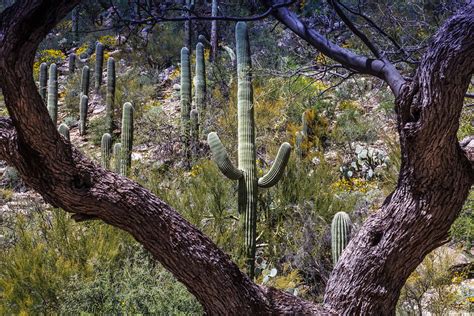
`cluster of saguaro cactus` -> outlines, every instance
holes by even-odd
[[[123,105],[122,120],[121,145],[121,152],[120,175],[128,176],[130,170],[131,164],[131,157],[133,142],[133,107],[131,103],[128,102]]]
[[[80,135],[85,135],[86,131],[86,127],[88,110],[88,96],[86,95],[81,95],[80,100],[80,111],[79,129]]]
[[[76,54],[72,53],[69,55],[68,64],[69,75],[71,75],[75,72],[76,66]]]
[[[267,188],[276,184],[282,176],[291,151],[291,146],[287,143],[283,143],[269,172],[257,180],[256,159],[255,130],[253,95],[251,76],[251,62],[249,41],[246,23],[238,22],[236,27],[238,90],[238,169],[232,164],[225,149],[216,133],[212,132],[208,136],[208,141],[216,163],[222,173],[230,179],[239,181],[239,194],[238,209],[241,216],[245,237],[245,248],[247,268],[247,272],[252,278],[254,275],[256,243],[256,223],[257,193],[258,187]]]
[[[101,166],[106,169],[109,169],[110,158],[110,154],[112,149],[112,138],[110,134],[109,133],[105,133],[102,137],[101,142]]]
[[[89,92],[90,78],[90,70],[88,66],[84,66],[82,70],[81,81],[81,89],[80,91],[81,95],[86,95],[87,97]]]
[[[348,214],[344,212],[337,212],[332,221],[331,228],[331,232],[332,254],[333,264],[335,265],[339,259],[343,251],[347,245],[350,239],[352,224]]]
[[[114,58],[110,57],[107,62],[107,81],[106,104],[106,129],[108,133],[112,133],[113,131],[114,103],[115,101],[115,84],[116,80],[115,75],[115,63]]]
[[[47,100],[47,91],[48,71],[48,67],[46,63],[44,62],[40,64],[39,79],[39,93],[45,103]]]
[[[70,139],[70,135],[69,128],[66,124],[62,123],[62,125],[61,123],[58,129],[58,132],[69,141]]]
[[[98,92],[102,83],[103,62],[104,58],[104,47],[102,43],[98,42],[97,41],[96,48],[96,53],[95,72],[94,76],[95,80],[95,88],[96,92]]]
[[[55,125],[57,124],[58,104],[58,83],[57,78],[58,80],[57,67],[54,63],[50,65],[49,74],[48,87],[47,108],[50,116]]]

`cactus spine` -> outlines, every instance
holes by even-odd
[[[181,51],[181,88],[180,92],[181,106],[181,120],[182,136],[186,158],[189,154],[190,121],[191,101],[191,74],[190,69],[189,48],[183,47]]]
[[[98,92],[102,83],[103,62],[104,58],[104,47],[102,43],[98,42],[97,41],[96,48],[96,52],[95,73],[95,88],[96,92]]]
[[[254,116],[253,95],[251,79],[251,66],[250,49],[246,24],[240,21],[236,26],[237,55],[238,65],[237,69],[238,81],[238,169],[232,164],[225,149],[216,133],[212,132],[208,136],[208,141],[216,163],[223,174],[233,180],[239,180],[239,194],[238,209],[240,214],[245,235],[245,247],[247,272],[252,279],[254,275],[256,242],[256,212],[258,187],[267,188],[276,184],[281,177],[290,155],[291,147],[288,143],[282,143],[274,163],[268,173],[257,180],[256,163],[256,154]]]
[[[65,138],[69,141],[70,141],[70,135],[69,128],[66,124],[62,123],[62,125],[61,123],[58,129],[58,132]]]
[[[352,224],[348,214],[344,212],[337,212],[334,217],[331,226],[331,232],[332,254],[333,263],[335,266],[343,251],[347,245],[350,239]]]
[[[39,93],[45,103],[47,100],[47,85],[48,77],[47,79],[48,73],[48,68],[47,64],[43,62],[40,66],[39,79]]]
[[[109,169],[110,157],[111,150],[112,144],[112,138],[110,134],[109,133],[105,133],[102,137],[101,142],[101,166],[106,169]]]
[[[72,52],[69,56],[68,63],[69,75],[71,75],[75,72],[76,64],[76,55],[73,53]]]
[[[88,66],[84,66],[82,70],[81,83],[81,95],[84,95],[88,96],[89,89],[90,75],[90,70]]]
[[[204,109],[206,105],[206,78],[205,69],[204,50],[204,46],[201,42],[196,45],[196,64],[195,69],[196,73],[195,82],[195,100],[196,108],[201,116],[204,112]],[[201,122],[203,117],[200,117]]]
[[[115,90],[115,63],[114,58],[110,57],[107,62],[107,83],[106,106],[106,128],[109,133],[113,133],[113,120],[114,112]]]
[[[116,143],[113,147],[114,166],[114,172],[119,173],[120,173],[121,165],[121,143]]]
[[[58,92],[57,71],[57,67],[54,63],[50,65],[49,74],[48,91],[48,95],[47,108],[50,116],[55,125],[57,124],[58,104]]]
[[[86,127],[88,110],[88,96],[86,95],[82,95],[80,101],[80,114],[79,129],[80,135],[85,135],[86,131]]]
[[[122,147],[121,152],[121,158],[120,175],[128,176],[130,170],[131,164],[131,155],[133,143],[133,107],[131,103],[128,102],[123,105],[122,121],[121,144]]]

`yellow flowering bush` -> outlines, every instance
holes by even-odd
[[[60,50],[52,49],[46,49],[48,50],[43,50],[39,52],[37,59],[37,60],[34,64],[33,71],[35,76],[37,76],[39,72],[39,70],[41,63],[45,62],[49,64],[54,63],[58,63],[65,59],[66,57],[64,53]]]

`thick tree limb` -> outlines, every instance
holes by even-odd
[[[306,41],[322,53],[332,59],[340,63],[344,66],[354,71],[375,76],[386,81],[395,95],[398,96],[401,87],[405,81],[393,65],[387,60],[373,59],[356,54],[331,42],[316,30],[307,26],[297,15],[286,7],[273,10],[273,16],[279,21],[285,25],[297,35]],[[279,0],[262,0],[263,4],[267,6],[273,5]]]

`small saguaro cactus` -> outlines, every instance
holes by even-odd
[[[85,95],[88,96],[89,90],[90,74],[90,70],[88,66],[84,66],[82,70],[81,83],[81,95]]]
[[[47,91],[48,71],[48,65],[44,62],[40,64],[39,79],[39,93],[45,103],[47,100]]]
[[[295,137],[295,150],[298,158],[301,159],[302,159],[304,155],[303,154],[304,136],[302,132],[301,131],[297,131]]]
[[[80,135],[85,135],[86,133],[87,116],[88,112],[88,96],[86,95],[82,95],[80,101],[80,114],[79,129]]]
[[[120,173],[121,167],[121,143],[115,143],[115,145],[113,147],[114,167],[114,172],[119,173]]]
[[[102,83],[103,59],[104,61],[104,47],[102,43],[98,42],[97,41],[96,48],[96,52],[95,73],[95,88],[96,92],[99,91],[100,87]]]
[[[120,174],[128,177],[131,165],[131,157],[133,142],[133,107],[131,103],[127,102],[123,105],[122,120],[121,145],[122,146],[121,153],[121,159]]]
[[[257,180],[255,133],[254,114],[253,95],[251,77],[251,66],[250,49],[246,24],[240,21],[236,26],[237,56],[238,64],[237,68],[238,82],[238,169],[232,164],[225,149],[216,133],[212,132],[208,136],[208,141],[216,163],[222,173],[230,179],[239,181],[239,193],[238,210],[241,215],[241,220],[245,235],[245,248],[247,268],[247,272],[252,279],[254,275],[256,242],[256,223],[257,193],[258,187],[268,188],[276,184],[282,176],[290,155],[291,147],[288,143],[283,143],[269,172]]]
[[[110,134],[109,133],[105,133],[102,137],[101,142],[101,166],[106,169],[109,169],[110,158],[110,154],[112,149],[112,138]]]
[[[343,251],[349,242],[351,232],[352,224],[348,214],[344,212],[337,212],[332,221],[331,228],[331,232],[332,254],[333,263],[335,266]]]
[[[57,124],[58,104],[58,90],[57,71],[57,67],[54,63],[50,65],[49,73],[48,90],[48,95],[47,108],[50,116],[55,125]]]
[[[309,118],[310,112],[307,110],[303,112],[302,117],[302,130],[296,133],[295,140],[295,145],[298,158],[302,159],[305,157],[308,145],[309,137],[309,136],[311,132],[309,126]]]
[[[70,133],[69,128],[66,124],[62,123],[62,125],[61,123],[58,129],[58,132],[65,138],[69,141],[70,141]]]
[[[76,66],[76,54],[72,53],[69,55],[68,64],[69,75],[71,75],[75,72]]]
[[[116,80],[115,73],[115,63],[114,58],[110,57],[107,62],[107,81],[106,104],[106,129],[109,133],[113,133],[113,119],[114,113],[115,91],[115,84]]]
[[[190,122],[191,100],[191,74],[190,67],[189,48],[183,47],[181,51],[181,87],[180,91],[181,111],[181,125],[182,131],[181,131],[186,154],[188,155],[189,142],[190,132]]]
[[[196,62],[195,71],[196,71],[194,84],[195,88],[195,100],[196,108],[201,116],[206,105],[206,80],[205,67],[204,50],[204,46],[201,42],[196,45]]]

